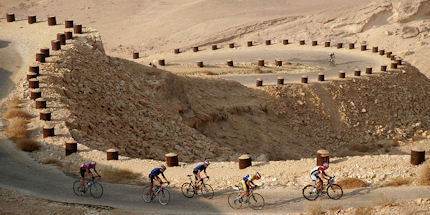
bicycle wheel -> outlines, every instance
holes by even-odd
[[[304,187],[302,191],[303,196],[308,200],[312,201],[318,198],[319,196],[318,192],[315,192],[314,190],[315,188],[316,190],[315,185],[308,185]]]
[[[202,194],[205,198],[212,199],[214,195],[214,191],[212,187],[211,186],[207,184],[204,184],[201,186],[201,190]]]
[[[96,182],[94,182],[90,187],[90,193],[93,198],[101,198],[103,194],[103,187],[100,183]]]
[[[340,185],[334,184],[331,185],[333,186],[327,187],[327,194],[329,197],[330,198],[336,200],[340,199],[343,195],[343,190]]]
[[[142,200],[143,198],[144,202],[149,203],[153,200],[152,199],[150,195],[149,196],[149,192],[150,186],[145,186],[143,189],[142,196]]]
[[[240,196],[240,192],[233,192],[235,193],[231,193],[228,197],[228,202],[230,207],[234,209],[240,209],[242,206],[242,201],[244,200],[240,201],[239,201],[238,197]]]
[[[191,183],[184,183],[181,188],[183,195],[188,198],[192,198],[193,197],[195,193],[194,194],[194,189]]]
[[[265,204],[263,196],[257,193],[253,193],[248,199],[249,199],[249,205],[252,209],[261,210],[264,206]]]
[[[81,196],[84,194],[80,192],[80,186],[81,182],[80,180],[76,180],[73,184],[73,192],[76,194],[74,195]]]
[[[169,202],[170,198],[170,194],[169,190],[168,190],[164,188],[162,188],[160,192],[158,194],[158,198],[161,205],[167,205]]]

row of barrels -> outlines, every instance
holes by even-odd
[[[67,28],[73,28],[75,34],[82,34],[82,25],[80,24],[74,24],[73,21],[74,20],[66,19],[64,23],[66,29]],[[53,26],[57,25],[56,17],[54,16],[49,16],[47,20],[47,22],[49,26]],[[12,22],[16,21],[15,18],[15,14],[7,13],[6,16],[7,22]],[[37,19],[36,16],[28,16],[28,24],[32,24],[37,23]],[[72,33],[70,32],[72,31],[67,31],[71,33],[66,33],[68,34]]]

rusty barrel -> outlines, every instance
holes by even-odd
[[[277,84],[279,85],[283,85],[284,83],[284,78],[280,77],[278,77],[277,80]]]
[[[367,45],[363,44],[361,46],[361,51],[366,51],[367,49]]]
[[[425,150],[421,148],[417,147],[413,147],[415,148],[411,149],[411,161],[410,161],[412,165],[418,165],[422,164],[425,160]]]
[[[51,121],[51,112],[45,109],[46,110],[41,111],[40,114],[39,119],[42,120],[47,121]]]
[[[217,50],[218,48],[216,44],[212,45],[212,50]]]
[[[289,43],[288,39],[284,39],[283,41],[283,45],[288,45]]]
[[[43,98],[37,98],[35,101],[35,108],[38,109],[42,109],[46,108],[46,100]]]
[[[37,78],[37,74],[33,72],[27,72],[26,77],[27,80],[34,79],[32,78]]]
[[[372,52],[374,53],[378,53],[378,47],[376,46],[374,47],[372,47]]]
[[[193,52],[198,52],[199,51],[199,47],[198,46],[194,46],[196,47],[193,47]]]
[[[39,80],[37,78],[33,78],[28,80],[29,84],[29,88],[31,89],[35,89],[39,88]]]
[[[235,44],[233,43],[229,43],[229,48],[234,48],[235,46]]]
[[[308,76],[302,76],[301,79],[301,83],[308,83]]]
[[[45,62],[45,55],[42,53],[36,53],[36,61],[43,63]]]
[[[372,67],[366,67],[366,72],[365,70],[366,74],[372,74],[373,71],[371,70],[373,70]]]
[[[263,67],[264,67],[264,60],[263,59],[259,59],[257,65]]]
[[[65,20],[65,28],[73,28],[74,24],[73,25],[73,20]]]
[[[385,50],[381,49],[380,51],[379,49],[379,55],[383,56],[384,54],[385,56]]]
[[[319,73],[318,76],[318,81],[324,81],[325,79],[325,77],[323,73]]]
[[[29,66],[29,72],[32,72],[37,74],[35,75],[39,75],[39,66],[35,65],[36,66]]]
[[[109,149],[105,152],[107,153],[107,160],[118,160],[119,155],[118,150],[114,149]]]
[[[253,42],[251,41],[247,41],[247,46],[249,47],[253,46]]]
[[[263,80],[259,78],[256,80],[256,86],[259,87],[263,86]]]
[[[56,17],[55,16],[51,16],[49,17],[48,18],[48,26],[52,26],[56,25]]]
[[[325,43],[325,47],[330,47],[331,45],[332,44],[328,41],[326,42]]]
[[[337,49],[339,49],[343,48],[343,43],[337,43]]]
[[[50,53],[49,48],[42,48],[41,47],[40,52],[44,54],[45,58],[48,57],[50,57]]]
[[[392,52],[386,52],[386,56],[387,58],[391,58]]]
[[[77,152],[77,142],[73,140],[68,140],[67,142],[66,140],[65,147],[65,155],[67,156]]]
[[[61,41],[60,42],[60,45],[66,45],[66,38],[64,33],[57,33],[57,40]]]
[[[355,69],[354,72],[354,76],[361,76],[361,70],[357,69]]]
[[[158,62],[159,65],[161,66],[165,66],[165,59],[159,59]]]
[[[354,49],[355,48],[355,44],[353,43],[349,43],[349,49]]]
[[[275,61],[275,65],[279,67],[282,67],[283,63],[282,60],[276,59]]]
[[[232,67],[234,66],[233,61],[234,60],[228,60],[227,62],[227,66]]]
[[[397,58],[396,61],[396,62],[398,65],[402,65],[402,59],[401,58]]]
[[[134,59],[138,59],[139,57],[139,52],[133,52],[132,57]]]
[[[339,76],[338,77],[342,79],[344,79],[346,77],[346,73],[344,71],[340,71],[339,74]]]
[[[28,16],[28,24],[33,24],[37,22],[36,17],[37,16]]]
[[[391,68],[393,69],[397,69],[398,67],[397,68],[397,63],[393,62],[392,64],[391,62]]]
[[[61,45],[59,40],[52,40],[51,42],[51,46],[52,50],[57,51],[61,49]]]
[[[204,65],[202,61],[197,61],[196,64],[196,66],[202,68],[200,67],[204,67]]]
[[[241,155],[238,159],[239,167],[239,169],[244,169],[250,166],[252,166],[252,161],[251,157],[247,154],[243,154],[245,155]]]
[[[42,130],[43,138],[45,138],[55,136],[54,126],[45,125]]]
[[[72,31],[66,31],[64,32],[66,40],[70,40],[74,38],[73,37]]]
[[[179,54],[180,53],[180,49],[174,49],[174,54]]]
[[[81,24],[77,25],[75,23],[74,28],[74,33],[77,34],[82,34],[82,25]]]
[[[381,65],[381,71],[387,71],[387,65]]]
[[[15,14],[11,13],[7,13],[6,16],[7,23],[8,22],[14,22],[15,20]]]
[[[165,153],[166,166],[171,167],[175,166],[179,166],[178,157],[179,156],[175,153],[167,153],[166,155]]]
[[[265,43],[267,45],[271,45],[271,40],[266,40]]]
[[[41,97],[41,91],[38,87],[37,89],[31,89],[30,92],[30,99],[32,100],[36,100],[36,99]]]
[[[305,40],[300,40],[299,44],[301,45],[305,45]]]
[[[312,46],[317,46],[318,44],[318,42],[316,41],[312,41]]]
[[[320,149],[322,150],[318,150],[316,154],[317,158],[317,166],[321,166],[324,162],[329,164],[329,160],[330,156],[329,157],[329,152],[328,150]]]

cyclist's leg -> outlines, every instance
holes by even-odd
[[[153,188],[152,190],[153,186],[153,183],[154,177],[150,175],[149,176],[148,180],[149,184],[149,191],[148,192],[151,197],[152,195],[152,194]]]
[[[321,191],[323,183],[323,182],[319,176],[316,176],[316,180],[317,184],[316,189],[319,191]]]
[[[242,184],[244,191],[240,196],[240,198],[244,197],[245,195],[249,195],[249,185],[243,180],[242,179]]]
[[[84,188],[85,176],[86,170],[85,168],[81,168],[80,171],[81,179],[80,190],[83,190]]]
[[[200,171],[199,171],[195,173],[196,180],[195,185],[197,186],[200,182],[201,180]]]

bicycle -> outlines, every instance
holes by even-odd
[[[82,196],[89,190],[90,195],[94,198],[101,198],[103,194],[103,186],[99,183],[94,180],[96,179],[90,178],[85,178],[83,189],[82,191],[80,187],[81,185],[81,179],[74,181],[73,185],[73,189],[74,193],[78,196]],[[95,176],[99,178],[102,176]]]
[[[264,208],[265,202],[263,196],[257,193],[253,193],[256,188],[256,186],[255,186],[251,188],[250,189],[250,194],[240,199],[240,196],[242,193],[239,188],[238,191],[231,193],[228,197],[228,202],[230,207],[234,209],[239,209],[243,207],[241,206],[247,205],[253,209],[256,210],[260,210]]]
[[[190,178],[190,182],[189,183],[187,182],[182,185],[181,189],[184,196],[188,198],[192,198],[193,196],[197,195],[199,190],[200,190],[204,198],[212,199],[214,195],[214,191],[212,187],[204,182],[206,178],[207,179],[209,180],[209,177],[201,178],[201,180],[199,184],[195,185],[195,184],[192,178],[194,176],[192,175],[186,175]]]
[[[144,202],[149,203],[151,202],[158,196],[159,203],[162,205],[166,205],[169,203],[170,197],[170,193],[168,189],[166,187],[170,184],[168,183],[167,182],[168,185],[166,186],[162,186],[162,184],[158,184],[158,185],[152,187],[153,190],[152,195],[151,197],[149,194],[150,185],[144,187],[143,192],[142,199],[143,197]]]
[[[303,188],[302,193],[304,197],[308,200],[312,201],[317,199],[318,197],[322,195],[327,194],[329,198],[336,200],[340,199],[343,195],[343,190],[341,186],[337,184],[334,184],[334,180],[335,176],[331,177],[330,177],[327,183],[323,184],[323,186],[320,193],[316,188],[316,183],[313,185],[308,185]],[[326,188],[324,187],[327,186]]]

